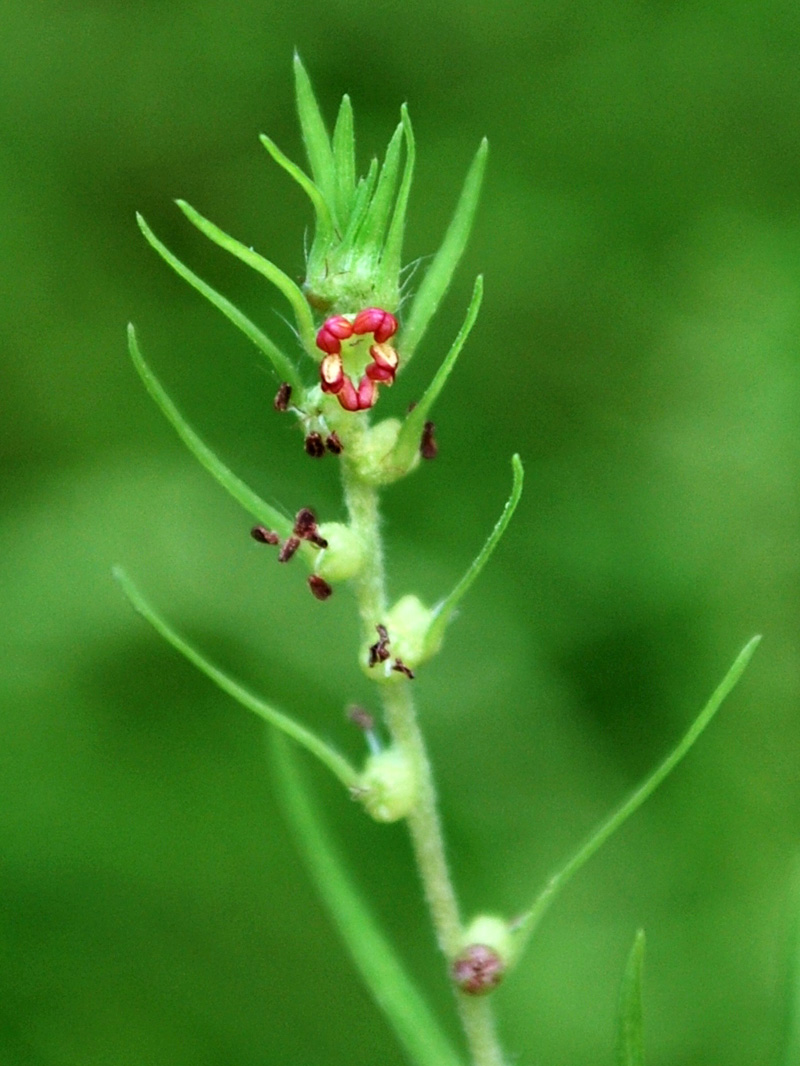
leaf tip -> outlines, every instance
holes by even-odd
[[[514,453],[511,460],[515,485],[521,490],[522,485],[524,478],[524,467],[519,453]]]

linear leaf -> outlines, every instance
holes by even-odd
[[[283,152],[267,135],[261,134],[259,139],[275,161],[292,177],[308,196],[316,212],[318,228],[324,233],[332,233],[333,223],[329,208],[320,190],[302,169],[290,159]]]
[[[400,470],[407,470],[412,462],[419,447],[424,425],[427,420],[433,405],[445,384],[467,339],[479,312],[483,293],[483,278],[479,275],[476,279],[466,317],[454,342],[430,384],[421,399],[406,418],[399,434],[390,462]]]
[[[626,963],[619,998],[616,1055],[616,1066],[644,1066],[643,1014],[642,987],[645,940],[644,931],[640,929],[637,933]]]
[[[404,236],[406,215],[415,162],[415,141],[410,118],[407,107],[404,103],[400,109],[406,144],[406,157],[404,171],[384,249],[380,267],[384,282],[390,281],[398,276],[401,266],[402,249]]]
[[[137,213],[136,218],[140,229],[148,242],[178,275],[185,280],[216,307],[254,343],[269,359],[281,380],[290,383],[297,397],[302,396],[303,386],[294,364],[259,328],[226,298],[215,290],[181,262],[154,234],[142,216]]]
[[[705,706],[677,746],[645,781],[639,787],[586,841],[560,871],[551,877],[529,910],[517,924],[522,939],[529,939],[542,917],[564,886],[630,816],[635,813],[685,756],[709,724],[728,695],[736,685],[761,640],[761,636],[754,636],[743,648]]]
[[[368,210],[371,196],[377,179],[379,165],[377,159],[372,158],[367,174],[359,180],[354,198],[352,211],[341,243],[343,249],[353,244],[362,222]]]
[[[133,325],[129,323],[128,330],[129,351],[135,367],[148,392],[177,432],[180,438],[202,465],[234,499],[257,520],[273,528],[281,535],[289,536],[292,524],[282,513],[265,502],[221,462],[216,455],[199,437],[183,417],[145,361],[139,348]]]
[[[303,138],[315,182],[328,202],[333,204],[335,196],[335,180],[333,155],[329,138],[310,80],[298,54],[294,54],[294,66],[297,106]]]
[[[381,245],[392,204],[399,174],[400,155],[403,136],[403,125],[401,122],[396,128],[388,145],[372,201],[357,238],[359,244]]]
[[[336,195],[337,215],[342,226],[345,226],[351,210],[356,185],[355,158],[355,144],[353,111],[349,95],[345,94],[342,99],[333,134],[333,152],[336,181]]]
[[[275,709],[235,681],[208,660],[182,637],[172,629],[150,605],[122,568],[116,566],[112,572],[132,605],[153,627],[161,636],[220,688],[238,702],[302,746],[317,758],[348,788],[355,786],[359,775],[342,756],[314,733],[287,715]]]
[[[314,351],[314,326],[310,310],[301,290],[294,281],[274,264],[223,231],[213,223],[206,219],[190,205],[182,200],[176,200],[177,205],[191,222],[212,241],[229,252],[263,276],[278,288],[286,297],[292,306],[301,337],[309,351]]]
[[[272,762],[280,800],[312,879],[360,973],[372,996],[391,1024],[399,1040],[417,1066],[463,1066],[462,1060],[453,1048],[430,1009],[405,971],[394,950],[352,883],[347,870],[331,841],[328,832],[305,787],[289,747],[279,736],[271,735]]]
[[[447,290],[467,242],[477,207],[488,151],[488,142],[484,138],[468,171],[456,209],[443,241],[417,291],[403,329],[403,348],[405,361],[410,359]]]
[[[522,493],[524,474],[522,463],[517,453],[512,458],[513,481],[511,494],[497,523],[480,552],[462,578],[451,592],[434,610],[434,619],[426,637],[426,644],[432,648],[437,648],[444,634],[445,629],[457,605],[469,589],[488,561],[501,539],[513,515]]]
[[[789,968],[784,1004],[784,1044],[782,1056],[780,1060],[781,1066],[796,1066],[800,1061],[800,856],[796,856],[789,886],[788,901],[791,909],[785,940],[787,944]]]

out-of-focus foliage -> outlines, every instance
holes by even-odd
[[[170,201],[179,195],[299,279],[308,205],[256,140],[262,130],[296,158],[300,143],[292,101],[291,52],[299,47],[331,123],[342,92],[351,93],[363,151],[382,148],[407,99],[418,139],[418,175],[410,207],[408,258],[437,247],[466,167],[484,133],[492,146],[482,206],[459,279],[408,371],[379,403],[397,414],[422,391],[458,328],[477,271],[487,278],[482,312],[436,411],[441,456],[387,494],[387,534],[394,589],[434,601],[458,580],[502,504],[513,450],[526,462],[526,493],[507,536],[447,636],[445,652],[416,681],[441,788],[452,859],[466,909],[515,912],[575,845],[676,740],[749,635],[764,632],[762,648],[719,720],[673,779],[575,881],[541,928],[533,951],[496,994],[501,1028],[515,1062],[612,1063],[617,985],[635,928],[648,930],[647,1063],[680,1066],[769,1062],[780,1052],[791,925],[789,882],[800,830],[798,427],[800,423],[800,28],[793,6],[782,3],[422,3],[105,3],[75,0],[43,6],[5,0],[0,38],[0,351],[2,355],[0,629],[0,1058],[10,1066],[246,1066],[287,1062],[400,1064],[402,1055],[362,988],[299,866],[268,781],[260,726],[172,653],[124,603],[109,574],[119,560],[183,631],[234,674],[359,758],[362,739],[343,719],[345,702],[370,696],[353,658],[357,637],[346,590],[322,605],[309,597],[300,571],[281,567],[247,537],[248,519],[199,469],[147,398],[126,357],[125,324],[132,317],[155,369],[204,438],[270,502],[340,518],[334,460],[309,461],[295,428],[271,410],[275,383],[254,347],[167,269],[140,236],[133,215],[139,209],[174,252],[289,346],[293,339],[266,284],[202,240]],[[449,992],[426,927],[402,827],[373,826],[309,768],[358,879],[436,1004],[449,1011]]]

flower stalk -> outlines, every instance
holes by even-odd
[[[561,887],[630,816],[686,754],[741,675],[758,639],[748,644],[676,750],[550,881],[517,923],[486,913],[464,925],[448,864],[432,766],[417,716],[414,695],[417,672],[441,650],[453,614],[503,538],[521,497],[524,473],[519,455],[512,456],[513,483],[507,503],[485,543],[454,588],[431,607],[410,592],[391,605],[387,596],[380,503],[381,488],[405,477],[439,452],[430,415],[468,339],[483,299],[483,278],[478,276],[462,327],[416,406],[403,417],[372,418],[398,374],[406,370],[448,288],[465,247],[476,209],[488,152],[483,140],[470,166],[450,224],[414,296],[405,290],[401,268],[402,241],[417,148],[406,107],[380,165],[374,159],[363,177],[357,178],[352,106],[345,95],[330,138],[307,75],[295,57],[297,104],[311,174],[294,164],[268,136],[260,138],[272,158],[302,187],[314,209],[316,226],[302,286],[245,243],[230,236],[182,200],[177,205],[202,234],[275,285],[295,313],[297,352],[285,352],[231,303],[173,255],[138,215],[142,234],[163,260],[242,331],[264,355],[278,379],[277,394],[264,405],[302,424],[304,452],[312,459],[338,462],[348,522],[324,521],[301,500],[291,508],[269,505],[231,471],[185,420],[143,357],[132,325],[129,329],[129,352],[142,382],[189,450],[253,519],[251,546],[279,564],[308,569],[307,585],[319,611],[340,585],[351,587],[361,623],[361,641],[353,660],[372,682],[390,744],[382,747],[371,710],[351,708],[350,719],[363,729],[368,754],[360,771],[315,732],[228,677],[164,621],[122,570],[116,576],[132,604],[157,632],[231,697],[319,760],[378,823],[406,820],[430,918],[452,986],[472,1066],[507,1066],[496,1033],[491,997]],[[358,966],[416,1066],[462,1066],[448,1042],[340,868],[283,748],[275,765],[290,818],[304,842],[311,869]]]

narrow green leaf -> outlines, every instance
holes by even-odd
[[[418,289],[403,328],[403,357],[406,362],[410,359],[447,290],[467,242],[477,207],[488,151],[488,143],[484,138],[468,171],[456,209],[443,241]]]
[[[529,911],[523,917],[517,925],[522,939],[528,940],[546,911],[558,894],[568,882],[630,816],[635,813],[685,756],[709,724],[730,692],[739,680],[760,641],[761,636],[754,636],[741,651],[705,706],[677,746],[646,780],[639,787],[589,838],[561,870],[551,877]]]
[[[434,610],[434,620],[427,634],[426,643],[430,648],[436,648],[442,640],[446,627],[457,605],[469,589],[488,561],[501,539],[513,515],[522,493],[524,474],[523,467],[519,455],[515,454],[512,458],[513,481],[511,494],[497,523],[480,552],[462,578],[451,592]]]
[[[405,971],[394,950],[350,880],[347,869],[332,843],[319,813],[314,807],[288,746],[279,736],[271,735],[271,753],[278,794],[312,879],[359,971],[373,998],[392,1026],[400,1042],[416,1066],[463,1066],[460,1056],[456,1053],[427,1004]]]
[[[352,211],[341,243],[343,249],[352,245],[369,207],[370,200],[377,178],[379,164],[376,158],[373,158],[366,176],[359,180],[354,199]]]
[[[406,146],[406,155],[404,171],[385,245],[380,268],[384,281],[391,281],[399,275],[400,270],[407,208],[415,164],[415,141],[411,121],[405,103],[401,108],[401,119],[404,131]]]
[[[292,306],[301,338],[309,351],[314,351],[315,330],[310,310],[301,290],[294,281],[274,264],[223,231],[204,217],[183,200],[176,200],[177,205],[191,222],[212,241],[258,272],[278,288],[286,297]]]
[[[644,931],[640,929],[637,933],[627,960],[619,997],[616,1057],[616,1066],[644,1066],[643,1016],[642,989],[645,937]]]
[[[248,318],[226,298],[215,290],[181,262],[154,234],[142,216],[137,213],[136,218],[140,229],[148,242],[178,275],[186,281],[218,309],[256,345],[271,362],[281,380],[287,382],[293,387],[297,401],[303,396],[303,386],[296,368],[290,359]]]
[[[235,681],[214,665],[169,626],[149,604],[123,569],[117,566],[112,571],[126,596],[138,613],[142,615],[162,637],[220,688],[238,702],[302,746],[317,758],[348,788],[356,786],[359,775],[347,760],[314,733],[287,715],[275,709]]]
[[[401,122],[396,128],[388,145],[374,194],[367,213],[356,239],[360,245],[368,245],[381,246],[394,197],[399,171],[401,148],[403,137],[403,126]]]
[[[783,1054],[780,1060],[781,1066],[797,1066],[800,1061],[800,856],[796,856],[788,892],[790,912],[786,940],[788,951],[789,970],[784,1003],[785,1021],[785,1030]]]
[[[407,470],[412,462],[419,447],[422,432],[433,405],[445,384],[467,339],[479,312],[483,293],[483,278],[479,275],[476,279],[466,317],[454,342],[430,384],[420,400],[404,421],[390,461],[399,470]]]
[[[324,234],[333,232],[333,222],[329,208],[322,194],[318,188],[298,165],[288,158],[276,144],[266,134],[260,134],[260,141],[277,163],[292,177],[308,196],[314,207],[317,218],[318,229]]]
[[[342,99],[333,134],[333,152],[336,181],[336,195],[337,215],[342,226],[346,226],[352,206],[356,184],[355,142],[353,112],[350,98],[346,93]]]
[[[294,65],[297,106],[303,138],[315,182],[330,205],[335,200],[335,182],[334,161],[329,137],[310,80],[298,54],[294,53]]]
[[[135,367],[148,392],[177,432],[180,438],[201,464],[237,502],[257,520],[274,529],[283,536],[288,536],[291,532],[292,523],[280,512],[265,502],[223,464],[212,450],[202,441],[180,413],[143,358],[138,345],[133,325],[129,323],[128,330],[129,351]]]

